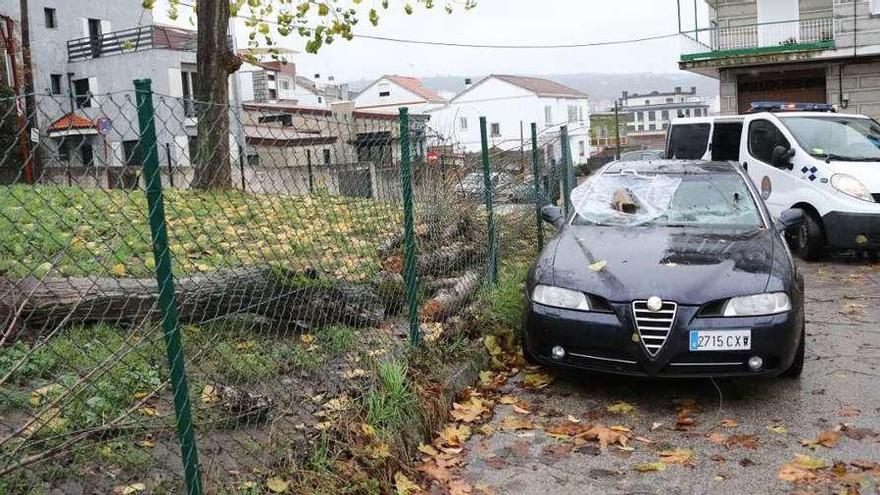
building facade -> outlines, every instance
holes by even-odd
[[[397,113],[399,108],[406,107],[413,113],[423,113],[444,105],[446,101],[439,93],[423,85],[419,79],[412,77],[393,75],[385,75],[364,88],[353,100],[357,109],[368,111],[373,111],[389,113]]]
[[[562,158],[562,142],[560,138],[560,128],[566,125],[569,138],[571,155],[574,164],[585,163],[590,155],[590,120],[588,94],[547,79],[523,76],[494,74],[485,77],[468,87],[449,101],[446,105],[430,112],[432,117],[430,125],[436,134],[445,138],[465,152],[476,152],[481,149],[480,116],[487,117],[487,133],[490,146],[505,151],[531,147],[530,126],[533,122],[537,124],[540,144],[548,163]]]
[[[720,111],[724,115],[744,113],[754,101],[782,101],[828,103],[836,105],[840,110],[880,117],[880,5],[877,0],[708,0],[708,19],[682,11],[680,17],[686,27],[682,29],[683,48],[679,64],[681,69],[717,78],[720,85]]]
[[[683,91],[681,87],[676,87],[672,92],[664,92],[654,91],[643,94],[631,93],[624,91],[618,102],[619,110],[631,116],[627,120],[627,133],[632,144],[652,148],[662,148],[665,142],[666,130],[671,119],[678,117],[699,117],[708,115],[709,106],[705,99],[699,96],[695,87],[691,87],[689,91]]]

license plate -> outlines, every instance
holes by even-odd
[[[690,351],[717,351],[740,350],[751,350],[751,330],[736,330],[702,331],[694,330],[690,332]]]

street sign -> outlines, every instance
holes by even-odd
[[[112,121],[108,118],[102,117],[96,120],[96,127],[99,133],[103,135],[109,134],[112,129]]]

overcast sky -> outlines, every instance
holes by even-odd
[[[676,33],[678,28],[675,0],[478,0],[476,8],[466,11],[459,8],[451,15],[436,7],[432,10],[418,9],[409,17],[402,10],[403,0],[391,0],[391,8],[381,13],[379,27],[372,27],[364,14],[354,33],[420,40],[484,44],[568,44],[637,38]],[[526,50],[436,47],[379,41],[357,38],[351,41],[339,40],[322,48],[318,55],[304,54],[301,41],[294,36],[281,44],[302,52],[293,56],[298,72],[305,75],[320,73],[324,77],[331,75],[342,81],[374,78],[385,73],[423,76],[446,75],[478,75],[492,72],[505,73],[647,72],[676,72],[680,46],[677,38],[613,46],[561,49]],[[693,25],[693,2],[684,0],[681,8],[687,8],[685,29]],[[164,9],[160,3],[156,17],[161,23]],[[698,0],[701,17],[705,15],[705,2]],[[237,27],[239,38],[248,29],[239,23]],[[377,0],[365,0],[361,6],[368,8]],[[182,10],[183,18],[190,13]]]

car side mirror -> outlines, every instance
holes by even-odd
[[[772,152],[771,160],[774,167],[791,170],[793,167],[791,160],[795,154],[795,150],[792,148],[787,148],[781,145],[775,147]]]
[[[778,221],[784,230],[788,230],[800,226],[804,219],[804,213],[802,209],[797,208],[782,210]]]
[[[541,216],[544,221],[549,223],[553,225],[558,229],[562,227],[564,223],[564,215],[560,207],[553,205],[546,205],[541,210]]]

